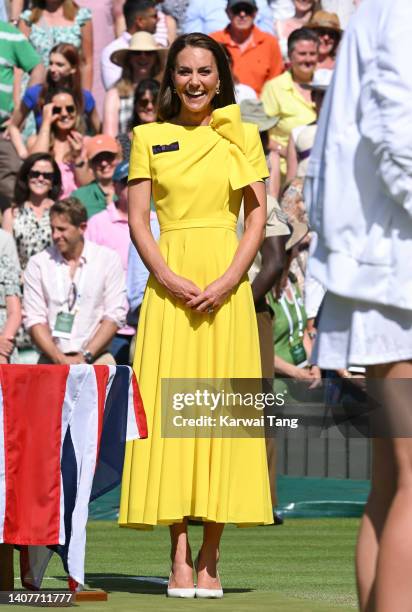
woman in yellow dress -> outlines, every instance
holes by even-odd
[[[122,487],[119,522],[121,526],[146,529],[161,523],[170,527],[172,568],[168,588],[168,596],[191,597],[195,595],[192,558],[187,531],[188,517],[204,521],[204,537],[197,561],[197,597],[221,597],[223,593],[217,571],[220,540],[225,522],[245,526],[273,523],[264,438],[166,438],[161,433],[161,379],[214,378],[261,378],[260,357],[256,319],[247,272],[263,238],[266,215],[266,197],[263,179],[268,173],[256,125],[242,124],[234,96],[230,71],[224,52],[216,42],[201,33],[180,36],[171,46],[159,97],[158,122],[136,127],[134,131],[129,176],[129,221],[132,239],[151,274],[141,309],[134,365],[148,420],[149,439],[127,445]],[[156,243],[150,231],[150,196],[154,199],[161,230],[160,241]],[[245,206],[245,233],[238,243],[235,229],[242,198]]]

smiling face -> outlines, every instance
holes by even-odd
[[[78,227],[72,224],[66,214],[53,213],[50,218],[50,221],[52,237],[53,242],[63,256],[74,252],[76,249],[79,243],[83,241],[84,232],[86,228],[87,224],[83,223]]]
[[[318,46],[314,41],[308,40],[299,40],[296,44],[289,58],[290,60],[292,73],[295,80],[300,81],[311,81],[318,59]]]
[[[50,62],[48,70],[51,78],[54,83],[60,83],[64,80],[70,75],[75,73],[75,68],[73,68],[68,60],[60,53],[51,53],[50,58]]]
[[[46,160],[38,160],[33,165],[28,173],[28,178],[27,176],[29,190],[31,195],[35,195],[37,198],[42,197],[46,199],[52,187],[53,183],[54,171],[52,164]]]
[[[114,171],[119,160],[117,155],[108,151],[104,151],[94,156],[90,162],[91,167],[97,181],[108,180],[112,178]]]
[[[54,96],[53,95],[52,102],[54,106],[53,113],[57,118],[54,125],[60,130],[67,131],[74,129],[77,118],[77,111],[73,97],[67,93],[61,93]]]
[[[209,50],[198,47],[186,47],[177,55],[175,68],[173,74],[173,79],[176,92],[184,108],[191,113],[202,113],[212,110],[212,102],[219,84],[219,75],[215,59],[213,53]]]
[[[132,74],[134,75],[134,80],[138,82],[138,81],[142,80],[151,76],[156,60],[157,55],[156,51],[133,51],[129,56],[128,60],[132,70]]]

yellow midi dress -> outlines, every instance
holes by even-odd
[[[119,522],[122,527],[149,528],[154,525],[181,522],[184,517],[241,525],[268,524],[273,523],[265,445],[263,438],[161,438],[161,380],[165,378],[259,378],[261,374],[258,332],[250,285],[246,276],[220,308],[214,314],[196,313],[176,300],[150,275],[141,310],[133,368],[137,377],[147,417],[149,439],[127,442],[122,485]],[[223,274],[230,264],[237,248],[236,224],[242,198],[242,188],[268,175],[267,169],[256,125],[241,123],[238,105],[231,105],[214,111],[209,126],[187,127],[165,122],[135,127],[131,154],[129,179],[150,179],[161,231],[158,247],[169,267],[178,274],[191,280],[202,289]]]

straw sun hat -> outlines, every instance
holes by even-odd
[[[315,13],[311,20],[305,27],[312,29],[322,29],[334,31],[341,35],[343,34],[343,30],[341,29],[340,22],[338,15],[334,13],[321,10],[316,12]]]
[[[135,52],[144,51],[148,52],[155,51],[163,58],[167,53],[167,49],[158,47],[153,36],[149,32],[140,31],[132,35],[129,46],[128,48],[122,49],[115,51],[111,54],[110,59],[116,65],[123,67],[127,57]]]

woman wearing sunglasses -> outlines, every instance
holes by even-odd
[[[47,98],[43,110],[43,119],[40,131],[37,135],[28,139],[27,148],[30,153],[50,153],[56,161],[62,176],[62,198],[67,197],[77,188],[90,182],[93,178],[91,172],[86,163],[84,149],[84,128],[74,96],[69,89],[61,88]]]
[[[314,15],[307,27],[312,29],[317,33],[319,40],[319,52],[317,68],[333,70],[335,66],[336,56],[337,50],[343,34],[343,31],[340,26],[340,21],[337,14],[324,11],[317,11]]]
[[[101,129],[101,122],[96,107],[95,100],[90,91],[81,88],[80,56],[78,50],[73,44],[61,43],[54,47],[50,53],[49,65],[44,83],[35,85],[27,89],[19,105],[13,113],[9,130],[14,145],[20,157],[24,158],[25,149],[20,129],[30,111],[34,111],[37,133],[42,125],[42,113],[46,98],[59,88],[66,87],[73,93],[79,111],[83,114],[88,126],[94,132],[99,133]]]
[[[3,217],[3,229],[13,234],[17,247],[21,268],[25,269],[29,258],[51,245],[51,233],[49,217],[49,210],[52,205],[59,197],[61,190],[61,175],[58,165],[51,155],[47,153],[36,153],[31,155],[23,162],[16,180],[14,201],[12,207],[5,211]]]
[[[162,70],[162,60],[166,51],[157,47],[154,39],[150,33],[141,31],[136,33],[132,37],[129,48],[115,51],[111,56],[111,61],[122,67],[122,75],[118,82],[107,92],[104,105],[103,132],[114,137],[129,130],[129,124],[133,114],[135,89],[143,79],[158,77]]]
[[[154,79],[149,78],[140,82],[135,91],[133,107],[133,114],[129,124],[129,128],[127,132],[118,134],[118,140],[121,145],[123,158],[128,161],[130,155],[131,141],[133,128],[139,125],[155,122],[156,120],[158,96],[160,87],[159,83]]]

